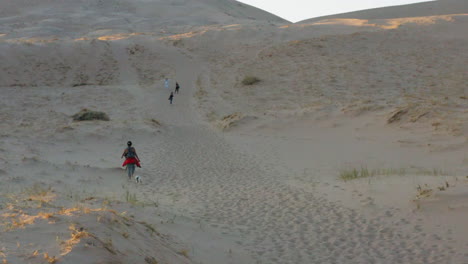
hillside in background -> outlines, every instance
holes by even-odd
[[[297,22],[296,24],[305,24],[321,20],[328,19],[348,18],[359,19],[388,19],[397,18],[444,15],[468,13],[466,1],[462,0],[437,0],[434,1],[397,6],[378,8],[344,13],[326,16],[318,17]]]
[[[0,263],[84,263],[211,264],[410,263],[414,264],[467,263],[468,230],[465,223],[468,216],[468,1],[450,0],[368,10],[319,18],[293,24],[258,9],[228,0],[0,0]],[[122,166],[127,141],[132,141],[142,163],[132,178]],[[181,88],[168,103],[177,81]]]
[[[222,24],[276,23],[283,24],[288,22],[276,16],[261,10],[235,1],[225,0],[179,0],[157,1],[138,0],[134,1],[128,0],[89,1],[85,0],[57,0],[51,1],[41,0],[37,1],[27,0],[12,1],[2,0],[0,4],[0,33],[6,34],[10,37],[36,37],[55,36],[61,38],[83,36],[87,34],[91,34],[95,31],[113,31],[121,33],[144,32],[160,32],[172,27],[183,27]]]

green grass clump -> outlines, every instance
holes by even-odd
[[[81,111],[73,115],[73,120],[77,121],[81,121],[98,120],[108,121],[110,120],[107,114],[103,112],[89,110],[87,109],[82,109]]]
[[[138,198],[137,200],[136,194],[129,192],[131,191],[126,190],[125,198],[128,203],[135,205],[138,203]]]
[[[429,169],[420,168],[417,173],[421,175],[438,176],[446,176],[450,175],[450,173],[441,169],[435,169],[437,168]]]
[[[386,168],[382,169],[376,169],[372,170],[371,175],[372,176],[386,176],[397,175],[402,176],[407,174],[408,172],[408,170],[404,168]]]
[[[247,76],[242,80],[242,84],[245,85],[252,85],[257,83],[261,81],[260,79],[254,76]]]
[[[402,176],[410,174],[413,175],[440,176],[446,176],[451,174],[443,170],[439,169],[435,169],[415,168],[411,169],[399,168],[384,168],[374,169],[370,170],[365,167],[362,167],[359,169],[354,168],[350,169],[345,169],[340,171],[339,178],[345,181],[361,178],[365,178],[377,176],[390,176],[395,175]]]
[[[370,177],[371,175],[368,170],[367,168],[363,167],[362,166],[360,170],[358,170],[355,168],[354,168],[350,170],[342,170],[340,173],[340,179],[344,180],[345,181],[361,178]]]

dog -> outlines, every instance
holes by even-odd
[[[137,175],[138,176],[135,176],[136,183],[142,183],[142,181],[141,176]]]

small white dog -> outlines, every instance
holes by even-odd
[[[135,179],[137,183],[142,183],[141,176],[137,175],[136,177],[135,175]]]

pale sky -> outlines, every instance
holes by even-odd
[[[368,9],[389,6],[401,5],[422,2],[427,2],[430,0],[236,0],[267,11],[283,18],[289,21],[294,22],[316,17],[336,14]]]

